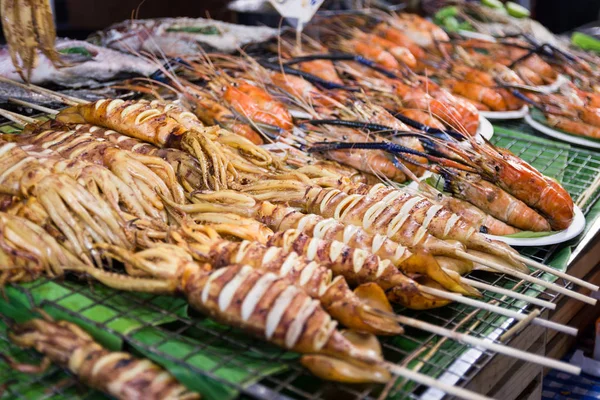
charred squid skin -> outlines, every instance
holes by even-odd
[[[134,398],[154,400],[164,399],[179,400],[191,400],[201,398],[198,394],[190,392],[166,371],[149,360],[138,359],[127,353],[109,351],[93,340],[93,338],[76,325],[65,321],[57,322],[35,319],[15,326],[9,334],[10,339],[21,347],[32,347],[56,364],[69,370],[85,384],[117,398],[125,400]],[[12,363],[14,368],[26,368],[27,366]]]
[[[237,327],[255,336],[260,337],[283,348],[308,355],[321,356],[334,359],[343,364],[367,367],[379,371],[380,376],[377,382],[386,381],[390,378],[381,365],[383,360],[377,351],[357,347],[340,332],[336,328],[336,324],[320,305],[318,301],[311,298],[299,288],[290,284],[287,280],[271,273],[265,273],[249,266],[233,265],[207,273],[198,269],[190,271],[182,277],[180,287],[190,305],[220,322]],[[365,371],[363,382],[376,380],[370,371]]]
[[[290,230],[277,233],[270,239],[269,244],[280,246],[288,251],[294,251],[331,269],[335,275],[342,276],[351,284],[358,285],[374,283],[388,293],[388,298],[409,308],[418,309],[426,309],[438,307],[449,304],[448,300],[437,298],[421,292],[417,283],[405,275],[387,260],[382,260],[378,257],[364,250],[351,248],[338,241],[327,241],[309,237],[298,231]]]
[[[295,285],[311,297],[319,300],[324,309],[339,322],[351,329],[383,335],[394,335],[403,333],[402,329],[396,322],[370,314],[363,300],[368,301],[371,306],[387,311],[391,311],[391,307],[382,290],[377,287],[372,287],[368,290],[363,290],[363,298],[360,298],[350,290],[344,278],[340,276],[333,279],[331,270],[316,262],[282,248],[249,241],[235,242],[221,241],[209,245],[208,256],[200,261],[211,263],[215,268],[219,268],[236,263],[247,265],[265,272],[273,273]]]

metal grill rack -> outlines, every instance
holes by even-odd
[[[219,325],[191,311],[189,317],[181,312],[185,302],[169,298],[117,291],[69,276],[59,280],[42,279],[29,284],[10,287],[7,291],[31,306],[54,310],[63,316],[99,329],[109,336],[123,341],[127,350],[167,362],[173,367],[180,367],[215,391],[209,397],[225,399],[239,393],[244,398],[273,399],[376,399],[385,394],[394,399],[418,397],[426,388],[399,380],[385,388],[380,385],[351,386],[325,382],[313,377],[300,366],[297,355],[247,337],[240,331]],[[465,386],[494,356],[486,351],[465,362],[458,359],[470,347],[410,328],[404,336],[380,339],[386,360],[416,368],[429,375],[455,374],[456,385]],[[567,167],[558,173],[567,189],[575,199],[586,189],[600,172],[600,154],[559,144],[551,144],[530,136],[526,142],[498,132],[492,139],[530,162],[551,161],[557,157],[567,157]],[[40,375],[25,375],[9,370],[0,357],[0,386],[7,398],[24,399],[32,398],[41,399],[70,398],[95,399],[103,396],[75,383],[68,374],[55,367]],[[398,308],[397,312],[430,322],[451,329],[460,329],[478,337],[487,337],[491,331],[505,332],[510,322],[504,317],[496,316],[465,306],[453,304],[439,310],[415,311]],[[532,285],[501,274],[473,273],[470,278],[541,296],[550,301],[556,301],[557,297]],[[35,352],[17,349],[7,342],[6,331],[7,319],[0,319],[0,349],[21,361],[39,362],[40,358]],[[484,292],[485,299],[514,310],[527,311],[523,302],[512,299],[506,300],[492,293]],[[531,257],[544,262],[550,261],[562,245],[538,249]],[[136,324],[136,329],[126,332],[120,328],[123,320]],[[587,214],[600,195],[596,192],[583,211]],[[181,352],[173,352],[172,342],[177,343]],[[581,237],[568,245],[576,246]],[[141,318],[138,310],[148,311]],[[152,337],[152,345],[148,345],[148,337]]]

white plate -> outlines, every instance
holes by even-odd
[[[586,223],[585,217],[579,207],[574,206],[574,218],[570,226],[566,230],[559,231],[554,234],[547,236],[535,238],[515,238],[490,235],[484,235],[490,239],[501,241],[511,246],[526,247],[545,246],[565,242],[577,236],[584,230]]]
[[[494,129],[492,123],[485,117],[480,114],[479,117],[479,126],[477,131],[477,135],[479,135],[488,140],[492,137],[494,133]]]
[[[535,120],[533,118],[530,114],[525,116],[525,121],[531,126],[535,129],[547,135],[552,137],[566,142],[583,146],[596,149],[600,149],[600,141],[595,141],[587,139],[583,137],[571,135],[554,129]]]
[[[488,119],[493,120],[500,120],[519,119],[523,118],[527,115],[529,111],[529,107],[525,104],[521,109],[517,110],[509,111],[480,111],[480,115]]]
[[[534,86],[535,89],[545,94],[550,94],[555,92],[559,90],[562,85],[570,81],[568,77],[562,74],[559,74],[556,80],[552,83],[548,85],[538,86]]]

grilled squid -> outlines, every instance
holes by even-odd
[[[43,208],[49,217],[68,242],[71,250],[79,256],[92,256],[93,243],[104,242],[111,243],[128,248],[132,246],[131,242],[124,228],[125,223],[123,217],[114,211],[106,201],[99,197],[93,195],[90,191],[66,174],[54,172],[40,164],[39,160],[27,154],[15,143],[7,143],[0,140],[0,192],[17,196],[23,199],[35,199]]]
[[[166,371],[149,360],[136,358],[127,353],[109,351],[93,340],[91,336],[76,325],[65,321],[52,321],[41,319],[34,319],[22,324],[15,325],[9,335],[10,339],[20,347],[33,348],[44,355],[44,360],[40,366],[19,364],[10,359],[11,367],[24,372],[40,372],[52,362],[70,371],[83,383],[118,399],[129,400],[134,399],[155,400],[191,400],[201,398],[198,394],[190,392]]]
[[[367,334],[359,335],[352,332],[343,333],[335,328],[337,324],[323,308],[318,300],[312,298],[300,287],[290,284],[290,280],[249,266],[233,265],[215,269],[196,263],[186,251],[174,245],[163,245],[136,253],[111,245],[101,246],[105,255],[126,263],[128,271],[138,270],[144,273],[145,277],[134,277],[111,273],[95,268],[75,268],[81,272],[85,272],[107,285],[117,289],[169,294],[180,293],[185,296],[190,306],[229,326],[233,326],[286,349],[304,354],[300,361],[311,371],[322,378],[348,382],[387,382],[390,378],[390,373],[385,367],[379,344],[375,339]]]
[[[342,274],[334,273],[337,277],[332,279],[332,271],[325,265],[307,259],[292,251],[278,247],[264,245],[257,242],[244,241],[240,242],[232,242],[221,240],[206,244],[190,244],[189,249],[197,260],[210,263],[215,269],[232,264],[239,264],[248,265],[259,270],[274,273],[280,277],[286,278],[291,283],[302,289],[311,297],[319,300],[324,309],[335,319],[348,328],[376,334],[402,334],[402,328],[396,323],[368,312],[371,306],[385,311],[392,312],[392,308],[388,302],[383,291],[378,285],[368,284],[351,291]]]
[[[379,184],[373,186],[348,184],[339,186],[340,188],[369,206],[365,211],[367,215],[377,208],[387,207],[389,211],[398,215],[409,215],[425,229],[439,239],[459,241],[471,249],[485,252],[509,262],[512,266],[527,273],[529,269],[521,263],[512,259],[509,255],[515,251],[504,243],[487,239],[473,227],[442,205],[436,205],[423,196],[410,194],[402,190]]]
[[[293,251],[306,256],[309,260],[313,260],[332,269],[334,275],[344,276],[349,283],[354,285],[374,282],[387,292],[388,298],[407,307],[415,309],[428,309],[446,305],[450,302],[422,293],[419,289],[419,284],[405,275],[387,260],[382,260],[375,255],[364,250],[351,248],[340,242],[311,238],[294,229],[277,233],[268,241],[270,245],[279,246],[288,251]],[[469,294],[478,295],[477,291],[473,289]]]
[[[291,207],[273,204],[267,201],[260,202],[245,194],[227,191],[223,191],[215,193],[195,193],[191,200],[196,204],[181,206],[173,205],[189,213],[200,217],[207,212],[228,211],[252,217],[266,225],[274,231],[281,232],[291,229],[295,229],[309,236],[330,241],[338,241],[352,248],[365,250],[377,256],[382,260],[388,260],[406,274],[417,274],[426,275],[447,289],[467,295],[475,294],[471,287],[460,282],[458,278],[447,273],[441,268],[437,260],[420,249],[414,254],[406,248],[385,235],[367,232],[361,227],[354,225],[346,225],[333,218],[327,218],[314,214],[304,214]],[[462,262],[462,268],[472,268],[472,264]]]
[[[158,102],[113,100],[103,99],[92,103],[77,105],[62,111],[56,118],[63,123],[89,123],[115,130],[123,134],[148,142],[162,148],[174,148],[184,150],[197,158],[202,167],[204,180],[210,183],[212,189],[227,188],[231,179],[235,178],[236,171],[229,159],[230,155],[224,148],[238,149],[248,155],[249,159],[263,166],[273,162],[271,155],[266,151],[259,148],[246,139],[217,127],[204,127],[195,115],[172,104],[166,105]]]
[[[43,229],[36,224],[22,217],[0,212],[0,289],[6,283],[32,281],[43,275],[53,277],[62,275],[64,265],[84,265],[79,259],[65,248]]]

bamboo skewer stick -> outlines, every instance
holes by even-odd
[[[539,309],[534,309],[527,317],[526,319],[520,321],[502,335],[499,339],[500,342],[504,342],[510,338],[516,333],[518,332],[530,323],[534,319],[538,317],[541,313]]]
[[[597,300],[593,298],[560,286],[526,274],[495,262],[489,260],[485,260],[479,257],[463,251],[456,251],[456,255],[462,258],[481,264],[485,265],[495,270],[506,274],[511,275],[538,285],[557,292],[564,295],[581,301],[591,305],[596,305]]]
[[[430,323],[372,308],[369,308],[371,312],[393,319],[404,325],[429,332],[480,348],[493,351],[497,353],[534,363],[547,367],[561,370],[562,371],[577,375],[581,372],[581,368],[564,362],[536,354],[530,353],[501,344],[471,336],[467,334],[441,327]],[[519,314],[527,319],[527,315]]]
[[[515,254],[514,258],[530,266],[538,269],[552,274],[559,277],[567,280],[582,287],[595,291],[599,290],[599,286],[592,284],[581,279],[570,275],[564,272],[560,271],[541,263],[523,256]]]
[[[442,290],[421,285],[419,288],[423,292],[470,306],[493,312],[513,319],[522,320],[528,317],[527,315],[491,304],[472,299],[458,294],[446,292]],[[533,320],[534,324],[561,332],[569,335],[576,336],[578,331],[577,329],[568,326],[543,319],[537,318]]]
[[[0,116],[1,116],[11,121],[16,124],[24,127],[26,125],[30,123],[36,122],[36,120],[7,110],[1,109],[0,110]]]
[[[13,98],[8,98],[9,101],[16,104],[30,108],[43,112],[54,115],[58,114],[58,111],[52,109],[44,106],[35,104],[25,101]]]
[[[391,373],[416,382],[442,391],[450,395],[456,396],[468,400],[494,400],[490,398],[460,387],[444,383],[436,379],[402,366],[387,362],[383,364]]]
[[[600,173],[594,180],[591,184],[579,197],[576,201],[576,205],[581,208],[583,208],[587,202],[588,202],[591,197],[600,187]]]
[[[552,310],[556,309],[556,304],[534,297],[515,292],[511,290],[483,283],[469,278],[461,277],[460,280],[461,282],[469,285],[478,289],[486,290],[494,292],[520,300],[542,307],[548,308]]]

